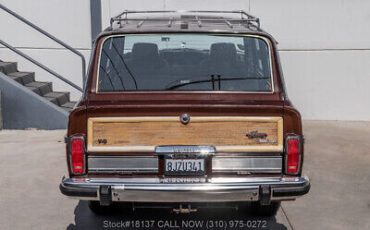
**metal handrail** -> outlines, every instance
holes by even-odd
[[[17,49],[9,44],[5,42],[0,39],[0,44],[1,44],[8,48],[19,55],[33,63],[51,74],[55,76],[66,83],[70,85],[74,88],[82,92],[83,92],[83,89],[74,83],[67,79],[62,76],[44,65],[37,61],[32,58],[26,54]]]
[[[86,77],[86,63],[85,58],[82,53],[57,38],[39,27],[23,17],[11,10],[6,7],[2,4],[0,2],[0,8],[26,24],[44,35],[53,40],[59,44],[72,52],[80,57],[82,62],[82,82],[83,88],[85,87]],[[71,82],[60,75],[56,73],[40,63],[34,60],[20,51],[9,45],[10,44],[5,43],[9,46],[6,46],[13,51],[29,60],[47,71],[65,82],[69,84],[75,88],[76,85]],[[23,55],[19,54],[22,53]],[[24,57],[27,56],[28,58]],[[76,86],[79,88],[81,87]],[[41,64],[42,66],[39,65]]]

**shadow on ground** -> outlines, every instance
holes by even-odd
[[[202,209],[195,213],[187,214],[175,214],[166,209],[138,209],[132,213],[128,213],[119,208],[109,215],[105,216],[100,216],[96,215],[90,211],[87,201],[80,201],[75,209],[75,224],[71,224],[65,229],[70,230],[83,230],[87,229],[91,230],[110,229],[134,229],[138,230],[143,229],[258,229],[288,230],[286,226],[277,222],[275,217],[268,217],[270,218],[252,216],[248,210],[238,211],[231,209]]]

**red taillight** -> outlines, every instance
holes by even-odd
[[[287,174],[294,174],[292,175],[298,174],[299,170],[300,162],[300,138],[297,136],[289,136],[288,138],[287,136],[286,147],[286,165],[285,163],[286,168],[285,170]]]
[[[79,138],[73,137],[71,140],[71,161],[72,173],[75,174],[83,174],[85,170],[84,169],[84,141],[82,137],[77,137]]]

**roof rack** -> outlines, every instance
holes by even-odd
[[[234,11],[197,11],[189,10],[191,11],[181,10],[175,11],[171,10],[163,11],[132,11],[126,10],[116,16],[111,18],[110,23],[110,27],[113,28],[114,22],[117,22],[120,28],[121,27],[126,25],[130,22],[137,22],[136,26],[139,28],[147,21],[163,22],[169,27],[175,24],[181,24],[181,26],[185,25],[189,23],[194,23],[200,27],[202,27],[204,22],[214,22],[223,23],[232,29],[235,24],[240,24],[250,28],[252,27],[258,30],[261,30],[260,25],[260,20],[256,17],[249,14],[242,10]],[[152,16],[156,14],[162,14],[161,17],[148,17],[148,15]],[[222,14],[227,15],[238,16],[233,18],[231,17],[223,17]],[[138,17],[137,14],[145,14],[146,17]],[[220,15],[213,16],[210,14],[218,14]],[[131,18],[128,16],[135,16],[136,16]]]

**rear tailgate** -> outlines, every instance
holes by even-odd
[[[207,175],[222,175],[227,174],[246,175],[259,173],[266,174],[281,174],[282,170],[284,133],[283,110],[282,106],[256,106],[252,107],[240,106],[234,107],[217,106],[204,108],[192,106],[192,108],[175,108],[168,106],[162,108],[154,107],[117,107],[101,106],[88,109],[87,130],[88,174],[109,174],[116,173],[122,175],[147,174],[156,175],[163,175],[165,168],[165,160],[155,152],[156,146],[189,146],[198,145],[215,147],[215,154],[205,160]],[[180,117],[184,114],[190,114],[190,123],[182,124]]]

